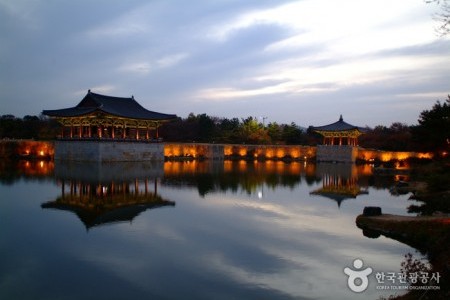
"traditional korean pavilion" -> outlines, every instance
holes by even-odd
[[[93,93],[89,90],[86,96],[82,99],[80,103],[74,107],[54,110],[44,110],[43,114],[53,118],[63,125],[60,138],[65,139],[75,139],[79,140],[102,139],[127,140],[132,139],[137,140],[156,141],[159,139],[158,128],[161,124],[177,117],[173,114],[166,114],[147,110],[136,101],[133,96],[130,98],[126,98],[109,96]]]
[[[349,162],[355,162],[358,154],[358,137],[365,132],[366,129],[344,122],[342,114],[337,122],[327,125],[315,127],[312,127],[312,130],[322,135],[323,137],[323,144],[317,146],[317,161],[324,161]]]
[[[314,131],[320,134],[324,137],[323,144],[326,145],[344,145],[357,146],[358,142],[357,140],[360,135],[364,133],[365,129],[348,123],[344,121],[341,114],[338,121],[334,123],[327,125],[315,127],[311,127]]]

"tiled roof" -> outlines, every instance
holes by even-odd
[[[85,115],[97,111],[101,111],[114,116],[136,119],[155,120],[166,120],[176,118],[176,115],[172,114],[166,114],[147,110],[143,107],[132,97],[130,98],[116,97],[97,94],[89,91],[77,106],[69,108],[54,110],[44,110],[43,114],[53,117],[75,117]]]
[[[315,127],[312,127],[313,130],[320,131],[347,131],[356,129],[363,132],[366,129],[356,126],[352,125],[343,121],[342,114],[337,122],[327,125]]]

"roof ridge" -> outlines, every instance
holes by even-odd
[[[84,111],[95,110],[100,110],[106,113],[127,118],[154,120],[166,120],[176,118],[176,115],[172,114],[167,114],[150,110],[149,110],[136,101],[133,96],[129,97],[118,97],[105,95],[94,93],[89,90],[88,93],[78,105],[74,107],[60,110],[46,111],[45,112],[52,116],[65,116],[65,117],[82,115]]]

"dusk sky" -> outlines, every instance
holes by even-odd
[[[38,115],[45,109],[56,109],[75,106],[88,91],[112,96],[127,97],[132,96],[147,109],[165,113],[172,113],[184,118],[190,113],[231,118],[266,117],[265,122],[295,123],[301,126],[319,126],[337,121],[341,113],[348,123],[360,126],[390,125],[394,122],[416,124],[421,111],[431,108],[437,100],[444,101],[450,93],[450,37],[440,37],[435,30],[438,24],[432,17],[439,10],[436,4],[426,4],[424,0],[314,0],[292,1],[270,0],[163,0],[159,1],[123,0],[0,0],[0,114],[27,115]]]

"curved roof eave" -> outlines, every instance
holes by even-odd
[[[113,116],[130,119],[153,121],[168,121],[177,117],[175,114],[168,114],[151,111],[146,109],[137,102],[134,97],[128,98],[108,96],[93,93],[89,90],[87,94],[76,107],[56,110],[44,110],[43,114],[53,117],[58,117],[62,118],[67,117],[78,117],[92,113],[96,111],[100,111]]]
[[[54,110],[43,110],[42,114],[52,117],[76,117],[88,114],[90,114],[96,110],[98,108],[92,107],[94,108],[88,108],[71,107],[73,108],[69,108]]]
[[[327,125],[314,127],[313,125],[312,129],[315,131],[326,131],[330,132],[343,131],[348,131],[357,130],[361,132],[362,134],[366,130],[361,127],[352,125],[344,121],[343,120],[342,115],[341,115],[339,120],[336,122]]]

